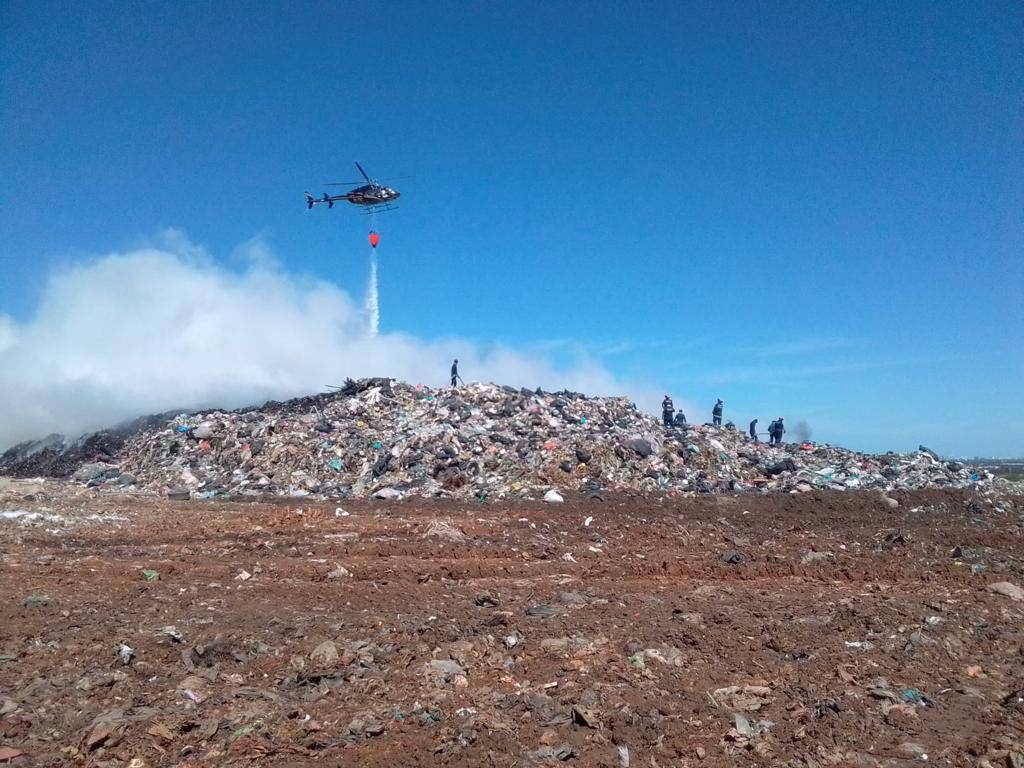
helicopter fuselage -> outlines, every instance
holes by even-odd
[[[359,187],[335,199],[346,199],[351,203],[358,205],[365,205],[370,206],[379,204],[392,202],[400,197],[400,193],[393,189],[383,186],[370,184]]]

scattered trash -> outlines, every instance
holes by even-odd
[[[564,502],[564,497],[556,491],[552,489],[546,492],[544,496],[544,501],[550,503],[560,503]]]
[[[243,581],[243,582],[248,580],[252,578],[252,574],[243,569],[235,576],[235,580]]]
[[[174,643],[181,643],[184,639],[182,634],[178,631],[176,627],[172,625],[167,625],[156,630],[157,635],[169,638]]]
[[[154,582],[159,580],[159,574],[156,570],[144,569],[141,573],[145,581],[150,582]]]
[[[120,644],[117,651],[117,655],[122,665],[128,666],[136,655],[134,649],[124,644]]]
[[[849,650],[855,650],[866,651],[874,648],[874,644],[868,641],[844,641],[845,647]]]
[[[929,706],[929,700],[918,690],[913,688],[901,690],[900,696],[903,701],[907,703],[922,707]]]
[[[525,612],[527,616],[543,618],[550,618],[558,615],[558,610],[554,606],[546,605],[532,605],[527,608]]]
[[[717,689],[711,692],[711,697],[718,706],[723,706],[729,709],[752,712],[757,711],[771,703],[772,699],[772,690],[765,686],[746,685],[742,686],[730,686]]]

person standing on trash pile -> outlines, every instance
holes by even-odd
[[[783,421],[783,417],[778,417],[778,419],[771,424],[769,428],[770,444],[778,446],[782,444],[782,437],[785,432]]]
[[[663,422],[664,426],[672,426],[674,414],[674,405],[672,400],[668,394],[666,394],[662,402],[662,408]]]
[[[755,445],[759,442],[757,433],[756,428],[758,423],[758,419],[755,419],[750,422],[749,429],[749,434]]]
[[[713,409],[713,425],[717,426],[721,426],[722,420],[723,408],[724,404],[722,400],[718,399]]]
[[[455,358],[451,367],[451,387],[457,387],[459,377],[458,366],[458,360]]]

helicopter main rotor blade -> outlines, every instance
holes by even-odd
[[[384,179],[374,180],[369,183],[380,184],[387,182],[402,180],[406,180],[416,178],[413,176],[401,176],[397,177],[389,177]],[[351,182],[336,182],[323,184],[325,186],[351,186],[362,185],[366,182],[360,181],[355,181]]]
[[[355,162],[356,167],[358,168],[360,172],[366,180],[367,182],[371,182],[370,178],[362,167],[358,162]]]

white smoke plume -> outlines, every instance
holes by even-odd
[[[355,305],[349,295],[330,283],[293,276],[275,263],[264,244],[249,245],[247,264],[241,271],[226,268],[174,231],[156,246],[107,255],[57,270],[50,277],[34,314],[22,323],[0,313],[0,449],[53,432],[74,436],[144,414],[202,407],[236,407],[322,391],[347,377],[388,376],[414,383],[443,385],[452,359],[457,357],[466,379],[556,390],[566,388],[593,394],[633,394],[640,404],[654,408],[659,397],[618,381],[599,362],[581,354],[568,368],[555,365],[532,349],[519,350],[458,339],[426,340],[404,333],[375,334],[377,318]]]
[[[369,336],[374,338],[379,335],[380,315],[380,311],[378,287],[378,262],[375,250],[371,251],[370,272],[366,303],[366,307],[368,319],[368,330]]]

